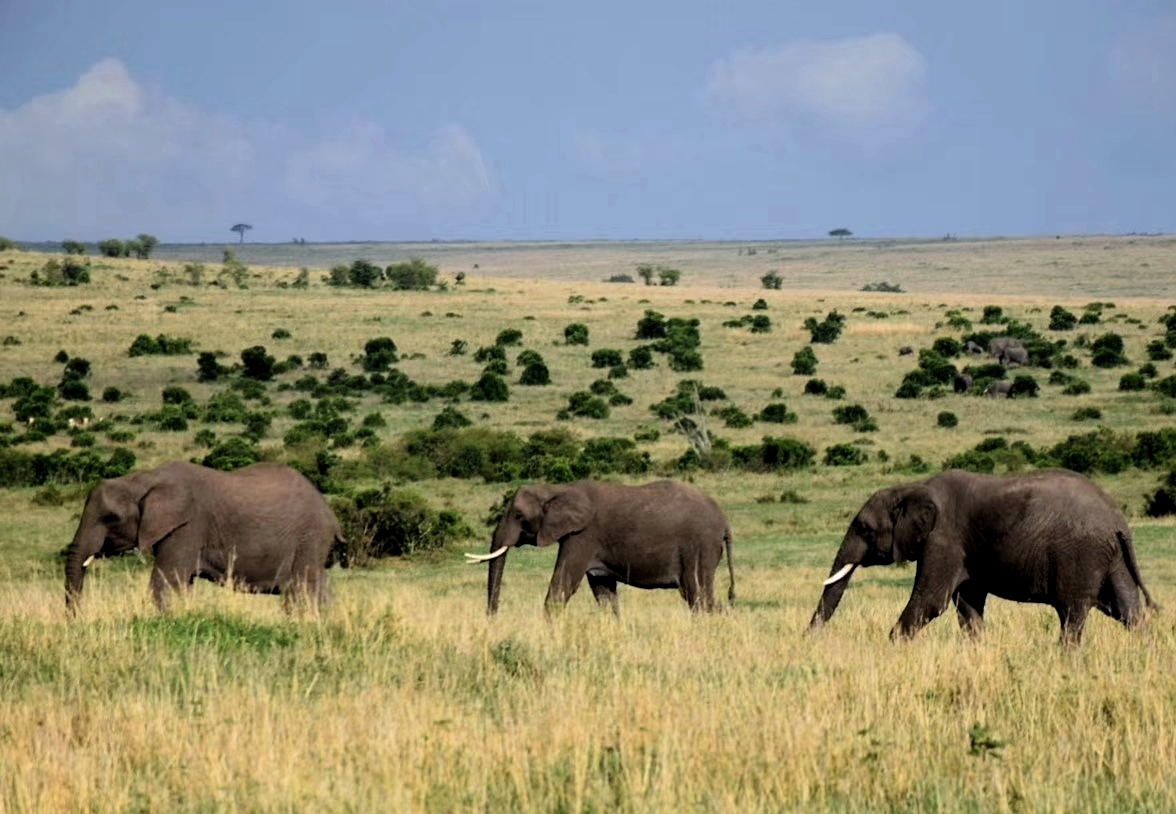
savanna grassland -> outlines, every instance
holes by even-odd
[[[125,448],[141,469],[175,458],[197,459],[248,431],[263,458],[314,463],[338,494],[390,484],[459,519],[471,530],[442,548],[332,572],[333,602],[321,618],[285,617],[277,600],[199,585],[166,617],[157,616],[146,591],[149,566],[133,557],[95,561],[78,619],[66,620],[59,552],[72,537],[88,487],[66,467],[0,494],[0,811],[1170,811],[1176,808],[1176,521],[1145,511],[1172,467],[1165,450],[1141,455],[1139,437],[1173,428],[1176,364],[1158,352],[1176,296],[1176,240],[1156,236],[962,242],[384,244],[237,248],[246,270],[223,274],[220,247],[162,247],[152,260],[90,258],[88,285],[31,286],[49,254],[0,252],[0,387],[23,377],[56,388],[70,359],[85,358],[89,401],[56,400],[53,433],[17,420],[17,398],[0,399],[0,462],[84,455],[101,464]],[[1143,577],[1164,610],[1131,633],[1096,613],[1079,648],[1061,649],[1052,609],[990,600],[985,635],[970,642],[947,613],[907,643],[886,639],[910,591],[914,568],[859,570],[833,620],[815,636],[804,632],[846,524],[874,489],[936,473],[949,458],[1005,472],[1058,462],[1081,462],[1130,516]],[[487,550],[491,509],[524,477],[436,477],[403,450],[405,434],[427,429],[448,406],[480,428],[523,438],[565,429],[575,446],[593,438],[628,439],[645,470],[605,476],[634,484],[662,476],[689,478],[716,498],[733,523],[738,601],[729,613],[693,618],[676,593],[621,589],[619,620],[597,610],[586,588],[550,621],[541,606],[556,552],[526,548],[510,554],[498,617],[485,617],[485,568],[463,565],[462,550]],[[1000,400],[928,385],[917,399],[894,395],[936,340],[1005,329],[998,318],[1029,326],[1048,342],[1066,341],[1048,363],[1008,371],[1035,379],[1038,395]],[[401,403],[358,390],[337,407],[348,430],[336,436],[297,434],[291,404],[312,399],[306,377],[359,375],[366,342],[392,338],[400,372],[419,387]],[[666,353],[623,376],[592,366],[592,352],[613,348],[628,359],[646,311],[697,323],[702,370],[674,371]],[[213,351],[227,368],[257,345],[278,360],[303,359],[244,395],[256,423],[206,421],[205,407],[241,375],[198,381],[198,354]],[[382,266],[416,256],[439,267],[438,285],[425,292],[326,286],[327,268],[362,257]],[[682,466],[691,443],[652,410],[689,378],[712,391],[705,419],[717,451],[709,466]],[[512,328],[522,340],[506,346],[508,401],[478,401],[451,382],[477,382],[485,365],[474,357]],[[792,439],[813,450],[807,466],[772,468],[750,453],[767,438]],[[602,418],[556,415],[600,379],[623,394]],[[835,342],[814,344],[815,373],[794,375],[791,362],[832,311],[845,318]],[[128,355],[138,335],[190,340],[190,353]],[[526,349],[542,355],[552,383],[522,386],[516,358]],[[681,270],[677,286],[642,286],[639,263]],[[191,396],[184,426],[160,413],[169,386]],[[753,418],[775,403],[790,420],[727,427],[731,407]],[[1121,365],[1092,365],[1100,336],[1122,338]],[[1067,330],[1049,330],[1054,305],[1084,319]],[[62,409],[89,407],[89,427],[68,429]],[[835,409],[859,404],[870,420],[838,424]],[[845,391],[841,399],[804,393],[811,378]],[[588,345],[567,343],[566,326],[586,325]],[[860,290],[882,280],[903,288],[895,294]],[[947,360],[960,368],[993,361],[964,355]],[[783,279],[779,291],[761,287],[768,271]],[[769,330],[752,332],[753,317],[767,317]],[[1128,373],[1142,388],[1120,390]],[[624,273],[636,284],[603,282]]]

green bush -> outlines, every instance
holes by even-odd
[[[564,335],[566,344],[571,345],[589,345],[589,331],[587,326],[581,323],[571,323],[564,328]]]
[[[521,344],[523,337],[522,331],[514,328],[510,328],[500,331],[495,340],[495,344],[501,346],[512,346]]]
[[[432,425],[432,430],[455,429],[465,428],[472,425],[472,421],[457,409],[452,406],[446,406],[442,410],[434,419]]]
[[[839,406],[833,409],[832,413],[835,424],[855,424],[870,418],[868,411],[862,405],[856,404],[849,404]]]
[[[261,454],[257,447],[247,439],[240,437],[231,437],[217,444],[201,461],[203,466],[223,471],[233,471],[261,461]]]
[[[427,290],[435,283],[438,271],[437,267],[427,263],[419,258],[414,258],[407,261],[389,265],[385,270],[385,277],[396,290]]]
[[[1149,342],[1145,350],[1150,361],[1165,361],[1172,358],[1173,354],[1165,342],[1157,339]]]
[[[1152,389],[1166,397],[1171,398],[1176,398],[1176,376],[1169,376],[1155,381],[1151,384]]]
[[[1092,357],[1091,362],[1095,367],[1108,368],[1130,364],[1124,355],[1124,343],[1122,337],[1113,333],[1107,333],[1095,339],[1091,344]]]
[[[475,401],[498,402],[505,402],[509,400],[509,388],[505,380],[500,375],[493,373],[484,373],[470,389],[470,398]]]
[[[132,357],[147,355],[187,355],[192,353],[192,338],[170,337],[164,333],[153,338],[145,334],[140,334],[131,345],[127,354]]]
[[[752,426],[754,422],[753,418],[745,413],[742,409],[734,405],[732,405],[716,410],[714,414],[723,420],[726,427],[738,429]]]
[[[1118,388],[1121,391],[1144,391],[1147,387],[1147,381],[1143,375],[1137,372],[1129,373],[1122,376],[1119,381]]]
[[[626,364],[629,368],[637,370],[652,369],[655,365],[652,348],[649,346],[639,346],[630,350]]]
[[[944,411],[937,414],[937,426],[943,428],[955,428],[959,423],[959,418],[953,413],[948,411]]]
[[[1082,379],[1074,378],[1066,384],[1062,391],[1062,395],[1082,395],[1091,392],[1091,386],[1089,382]]]
[[[617,366],[623,365],[624,362],[621,350],[601,348],[595,351],[591,354],[591,359],[592,367],[597,368],[611,368]]]
[[[968,450],[946,460],[943,464],[943,469],[959,469],[984,474],[992,474],[995,470],[995,461],[991,455],[975,450]]]
[[[284,328],[278,328],[273,331],[270,338],[277,340],[289,339],[293,336],[290,331]]]
[[[1083,474],[1095,472],[1107,474],[1116,474],[1129,466],[1132,462],[1130,441],[1124,436],[1118,436],[1107,428],[1082,435],[1072,435],[1048,450],[1048,457],[1057,465]]]
[[[794,470],[808,467],[813,464],[816,453],[815,449],[800,440],[784,437],[780,438],[764,437],[762,444],[743,447],[738,447],[732,450],[733,462],[741,468],[753,471],[767,472]]]
[[[210,423],[240,423],[244,421],[247,410],[245,403],[237,393],[229,391],[223,391],[215,394],[210,398],[204,410],[203,421]]]
[[[838,339],[845,323],[845,317],[835,310],[828,313],[823,321],[818,323],[815,318],[809,317],[804,322],[804,327],[810,331],[811,340],[812,344],[832,344]]]
[[[262,382],[272,380],[275,374],[276,359],[272,355],[268,355],[265,347],[260,345],[247,348],[241,352],[241,359],[243,367],[241,375],[249,379]]]
[[[850,444],[841,443],[826,448],[823,462],[827,466],[855,466],[863,464],[868,460],[868,456],[864,450]]]
[[[549,369],[541,358],[527,364],[520,376],[519,384],[529,386],[541,386],[551,384]]]
[[[1051,309],[1050,316],[1049,329],[1056,331],[1072,330],[1077,325],[1077,317],[1060,305],[1056,305]]]
[[[1075,421],[1094,420],[1100,420],[1102,417],[1101,409],[1089,406],[1076,409],[1071,416],[1071,420]]]
[[[11,448],[0,447],[0,488],[41,487],[49,484],[92,483],[105,479],[120,477],[128,473],[134,468],[136,457],[132,451],[123,447],[116,448],[105,460],[94,449],[86,449],[71,453],[64,449],[58,449],[48,454],[36,453],[30,454]]]
[[[807,395],[812,395],[825,396],[828,392],[828,387],[825,381],[820,379],[809,379],[805,384],[803,392]]]
[[[161,395],[163,404],[180,405],[193,403],[193,399],[190,393],[183,387],[176,385],[169,385],[164,388]]]
[[[124,257],[124,245],[122,240],[114,238],[109,238],[102,241],[97,245],[100,252],[104,257],[113,258]]]
[[[393,489],[389,483],[380,488],[361,491],[352,498],[338,498],[332,501],[332,507],[339,521],[346,542],[336,553],[344,565],[363,566],[374,560],[386,557],[410,555],[419,552],[437,550],[451,542],[474,536],[473,530],[452,510],[435,511],[425,497],[411,490]]]
[[[30,282],[35,285],[51,287],[64,286],[70,287],[90,283],[91,279],[89,265],[75,256],[67,256],[63,258],[53,258],[49,260],[38,270],[33,271],[30,277]]]
[[[1007,322],[1008,318],[1003,315],[1003,310],[1000,306],[992,305],[988,305],[983,307],[982,319],[979,321],[983,324],[1002,324]]]
[[[957,357],[963,352],[963,345],[956,339],[949,337],[940,337],[933,342],[931,350],[945,359]]]
[[[604,400],[588,391],[578,391],[569,396],[567,411],[570,415],[575,416],[598,419],[607,419],[610,414],[609,406]]]
[[[124,393],[117,387],[113,386],[109,386],[103,389],[101,397],[103,402],[110,403],[116,403],[122,400]]]
[[[198,372],[197,373],[197,380],[201,382],[208,382],[215,381],[228,374],[230,370],[218,362],[218,357],[216,353],[209,351],[204,351],[199,354],[197,361]]]
[[[473,359],[476,363],[483,364],[493,360],[499,360],[506,361],[506,350],[500,345],[492,345],[490,346],[482,346],[474,354]]]
[[[1039,386],[1035,379],[1029,375],[1018,375],[1014,377],[1008,396],[1011,398],[1022,397],[1027,397],[1034,398],[1038,396],[1039,390]]]
[[[794,375],[799,375],[812,376],[816,371],[818,360],[811,346],[806,346],[795,353],[791,362],[791,368]]]
[[[377,372],[386,371],[399,361],[396,344],[390,337],[377,337],[365,342],[363,356],[359,359],[362,369],[366,372]]]
[[[755,417],[757,420],[770,423],[776,423],[787,424],[796,423],[798,419],[797,414],[788,410],[784,403],[770,403],[763,408]]]
[[[1164,428],[1157,431],[1146,431],[1138,433],[1131,450],[1131,458],[1134,465],[1140,468],[1148,469],[1169,466],[1176,457],[1176,428]]]

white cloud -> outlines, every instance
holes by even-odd
[[[395,223],[442,221],[488,199],[489,185],[478,144],[468,131],[455,125],[440,129],[427,144],[416,150],[401,149],[375,124],[359,122],[342,132],[310,137],[275,123],[251,121],[197,109],[141,85],[118,59],[107,59],[91,67],[72,88],[35,98],[13,110],[0,110],[0,232],[20,239],[98,239],[149,231],[166,240],[213,240],[240,219],[269,226],[261,239],[281,240],[331,221],[337,234],[357,225],[352,237],[387,237],[373,230]],[[342,219],[339,211],[355,214],[351,223]]]
[[[625,180],[641,172],[643,163],[642,134],[633,134],[626,130],[611,130],[574,126],[561,130],[561,146],[567,158],[571,160],[581,173],[602,180],[614,181]]]
[[[884,33],[829,42],[797,42],[762,51],[740,50],[712,64],[702,96],[711,107],[747,119],[769,119],[798,114],[815,116],[838,125],[862,128],[903,124],[920,117],[925,104],[923,88],[926,72],[926,59],[897,33]]]

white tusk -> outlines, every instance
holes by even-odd
[[[838,572],[831,576],[823,582],[823,585],[828,586],[833,584],[839,581],[850,573],[855,567],[855,563],[849,563],[842,567]]]
[[[82,568],[88,568],[95,558],[95,555],[91,555],[82,563]]]
[[[476,564],[494,559],[502,555],[508,550],[508,546],[503,546],[495,551],[488,554],[480,554],[465,553],[465,557],[469,560],[467,564]]]

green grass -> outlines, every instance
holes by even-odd
[[[1131,469],[1098,479],[1132,519],[1143,576],[1165,610],[1132,633],[1095,614],[1080,649],[1060,649],[1056,614],[1049,608],[991,600],[983,639],[970,642],[947,613],[907,644],[886,639],[910,592],[915,568],[870,569],[857,573],[835,618],[816,636],[805,633],[835,550],[850,519],[874,489],[916,478],[898,466],[916,454],[937,471],[941,462],[997,434],[1042,449],[1100,424],[1120,433],[1173,425],[1159,395],[1117,391],[1123,369],[1099,370],[1077,349],[1091,393],[1066,397],[1036,368],[1041,397],[1014,401],[962,396],[904,401],[892,395],[915,360],[896,351],[963,334],[945,326],[947,310],[959,309],[975,323],[989,303],[1043,331],[1054,303],[1080,314],[1091,300],[1114,301],[1103,321],[1052,338],[1122,333],[1135,370],[1176,296],[1165,266],[1169,238],[1091,238],[1073,240],[783,244],[748,257],[734,243],[245,247],[237,255],[252,266],[248,290],[184,285],[179,250],[162,247],[152,261],[96,261],[90,286],[49,290],[24,284],[44,255],[0,253],[0,316],[20,343],[0,347],[0,385],[22,375],[53,385],[62,375],[57,350],[92,361],[91,394],[113,385],[131,394],[119,404],[89,403],[96,414],[131,432],[139,467],[207,454],[194,438],[202,428],[232,438],[243,426],[190,421],[188,432],[159,432],[133,418],[160,408],[163,388],[180,385],[201,405],[226,386],[196,382],[196,356],[127,356],[137,335],[192,338],[195,351],[224,350],[226,365],[254,344],[279,357],[323,352],[351,373],[369,338],[394,338],[405,374],[426,385],[478,379],[473,353],[509,328],[523,332],[522,346],[508,348],[510,401],[456,405],[480,426],[521,434],[564,425],[582,439],[660,428],[647,478],[670,474],[688,442],[649,410],[683,379],[657,354],[658,367],[614,382],[633,402],[602,420],[554,420],[569,397],[603,375],[590,364],[594,349],[637,347],[632,331],[646,309],[699,321],[705,370],[692,374],[750,415],[777,401],[799,416],[796,424],[709,429],[736,445],[787,434],[816,448],[856,443],[870,455],[861,467],[813,467],[800,473],[699,472],[689,476],[722,505],[734,526],[738,603],[730,613],[694,618],[675,592],[620,589],[621,618],[597,611],[586,587],[550,622],[541,613],[555,550],[511,551],[497,618],[484,617],[486,568],[465,566],[460,550],[488,550],[487,514],[512,484],[450,479],[396,484],[460,514],[478,535],[454,546],[366,569],[332,571],[333,602],[321,619],[285,616],[278,601],[200,584],[166,617],[156,615],[146,588],[150,564],[130,557],[93,563],[80,617],[66,621],[59,551],[74,534],[85,490],[70,483],[36,501],[39,488],[0,490],[0,805],[4,811],[384,811],[1168,811],[1176,804],[1169,755],[1176,753],[1176,633],[1171,586],[1176,580],[1176,523],[1143,517],[1144,494],[1157,489],[1163,471]],[[330,290],[319,279],[326,266],[364,256],[384,265],[415,254],[440,265],[446,292]],[[804,320],[837,309],[848,321],[836,344],[816,346],[818,378],[847,390],[844,402],[805,395],[788,362],[809,340]],[[386,423],[374,430],[385,451],[407,430],[428,426],[445,402],[386,404],[369,394],[351,412],[353,426],[375,411]],[[298,370],[267,386],[273,423],[261,449],[281,460],[289,403],[305,394],[278,388],[308,372]],[[677,288],[600,283],[645,262],[683,269]],[[551,387],[518,387],[514,357],[524,348],[540,352],[551,371]],[[336,451],[355,488],[380,485],[359,446]],[[835,422],[832,410],[860,403],[879,424],[868,434]],[[765,299],[772,333],[723,328]],[[590,327],[589,346],[566,346],[562,328],[575,321]],[[904,285],[904,294],[862,293],[860,285],[884,279]],[[766,292],[758,277],[778,268],[786,288]],[[21,451],[69,448],[64,432]],[[310,289],[279,288],[312,265]],[[1081,406],[1101,410],[1098,423],[1069,420]],[[96,450],[105,457],[120,444],[98,431]],[[943,409],[960,417],[953,430],[935,426]],[[455,338],[468,342],[467,356],[448,355]],[[0,400],[0,424],[11,421],[12,400]]]

